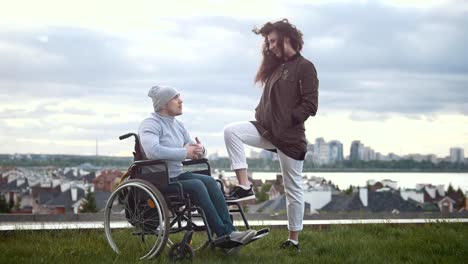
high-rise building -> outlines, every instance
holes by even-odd
[[[308,150],[306,156],[306,160],[312,160],[316,164],[321,165],[335,163],[343,160],[343,144],[337,140],[333,140],[328,143],[321,137],[316,139],[315,144],[308,144]]]
[[[336,140],[332,140],[329,144],[330,148],[330,161],[333,162],[338,162],[343,161],[343,145],[340,141]]]
[[[376,152],[375,155],[376,160],[381,161],[387,160],[386,159],[386,157],[379,152]]]
[[[400,160],[400,156],[399,156],[394,153],[389,153],[388,155],[388,159],[391,160]]]
[[[464,149],[462,148],[450,148],[450,161],[453,163],[464,163]]]
[[[362,159],[365,161],[375,160],[375,152],[372,148],[365,146],[363,150],[363,155]]]
[[[250,151],[250,158],[253,159],[259,159],[260,157],[259,152],[256,151],[252,149]]]
[[[383,158],[380,153],[376,153],[375,150],[370,147],[366,146],[359,141],[360,140],[356,140],[352,142],[350,152],[350,160],[352,161],[356,161],[360,160],[365,161],[377,160],[377,159],[381,160]]]
[[[433,163],[437,163],[437,157],[433,154],[424,155],[422,154],[409,154],[404,156],[405,159],[410,159],[419,162],[425,161],[429,161]]]
[[[321,165],[330,163],[330,158],[329,160],[330,152],[330,148],[329,144],[325,142],[324,138],[321,137],[316,139],[315,148],[314,162],[317,164]]]
[[[350,153],[350,160],[353,161],[363,160],[364,145],[358,140],[354,140],[351,144]]]
[[[315,147],[314,144],[307,144],[307,151],[305,156],[305,160],[308,161],[313,161],[314,157],[314,151]]]

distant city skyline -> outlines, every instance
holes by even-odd
[[[394,155],[398,156],[401,158],[407,156],[417,155],[426,156],[433,155],[440,159],[451,158],[451,156],[460,156],[464,157],[464,149],[456,147],[449,148],[446,155],[442,155],[440,156],[433,153],[428,153],[414,152],[406,154],[400,154],[395,151],[386,153],[380,151],[368,145],[364,142],[360,141],[360,143],[365,145],[365,147],[370,148],[375,154],[379,154],[383,156]],[[349,160],[351,156],[351,147],[347,149],[343,147],[342,151],[343,159]],[[261,150],[254,148],[249,148],[250,151],[247,151],[247,155],[251,157],[253,151],[260,155]],[[334,142],[342,143],[338,138],[333,140],[326,140],[327,144]],[[314,145],[316,142],[309,142],[309,145]],[[223,155],[218,153],[219,156],[226,156],[228,155]],[[456,160],[451,160],[452,162],[456,162]],[[324,139],[320,137],[316,139]],[[359,141],[358,139],[354,141]],[[306,157],[307,160],[307,154]]]
[[[131,148],[128,152],[128,154],[120,155],[107,154],[99,155],[98,148],[98,142],[96,139],[94,149],[95,147],[95,153],[56,153],[44,151],[45,152],[0,152],[0,154],[10,154],[8,155],[19,154],[25,155],[29,154],[64,155],[84,155],[107,156],[131,156]],[[371,146],[365,145],[371,148],[377,153],[384,155],[394,154],[402,157],[405,156],[414,154],[427,155],[434,155],[438,158],[450,158],[452,149],[460,149],[463,151],[466,149],[455,146],[449,147],[446,154],[439,155],[432,153],[413,152],[409,153],[403,154],[398,153],[398,151],[382,152],[377,149],[375,149]],[[262,151],[262,149],[246,146],[245,150],[247,157],[251,157],[252,151],[258,154]],[[209,150],[208,155],[215,154],[221,157],[228,157],[227,152],[222,150],[221,151],[215,150],[213,151]],[[349,159],[351,154],[351,143],[349,148],[345,148],[343,143],[343,158],[345,159]],[[339,139],[335,139],[331,140],[326,141],[337,141],[342,143]],[[308,143],[308,145],[313,145],[314,141]],[[362,144],[366,142],[361,141]],[[322,136],[317,138],[323,138]]]
[[[97,140],[99,155],[130,156],[133,148],[133,140],[119,141],[117,136],[137,131],[139,124],[152,110],[151,99],[147,97],[147,90],[156,83],[177,86],[184,102],[184,115],[180,117],[193,136],[199,137],[211,153],[226,154],[223,139],[223,127],[232,122],[254,120],[254,111],[262,92],[253,82],[261,57],[262,39],[251,31],[254,26],[260,27],[266,22],[287,18],[303,32],[305,45],[301,53],[315,64],[320,82],[318,114],[306,121],[306,136],[311,143],[318,137],[342,141],[344,151],[348,154],[352,140],[359,140],[383,154],[393,152],[401,156],[413,153],[432,154],[442,157],[448,156],[451,147],[468,148],[468,53],[464,43],[468,43],[468,2],[452,0],[428,1],[413,0],[321,1],[224,1],[220,3],[202,0],[181,4],[165,1],[119,2],[86,0],[75,3],[45,0],[29,3],[27,10],[21,2],[6,2],[0,11],[0,106],[0,153],[33,153],[95,155]]]

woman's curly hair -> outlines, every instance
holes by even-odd
[[[284,19],[273,23],[269,22],[259,29],[255,28],[252,30],[255,34],[260,35],[264,37],[264,41],[263,45],[262,50],[263,59],[255,78],[255,83],[260,82],[263,86],[267,79],[273,72],[276,68],[282,62],[282,58],[278,58],[270,51],[267,37],[271,32],[276,31],[278,35],[278,39],[279,47],[284,57],[284,39],[289,38],[291,46],[295,51],[300,52],[302,49],[304,42],[302,36],[304,35],[297,28],[286,19]]]

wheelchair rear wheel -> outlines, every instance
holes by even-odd
[[[116,188],[109,198],[105,210],[104,224],[106,237],[113,250],[118,254],[137,254],[140,259],[148,259],[160,254],[166,245],[170,229],[168,208],[161,192],[150,183],[144,180],[132,179],[125,182]]]

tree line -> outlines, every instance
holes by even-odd
[[[351,161],[347,160],[331,164],[319,165],[309,161],[304,161],[304,171],[347,171],[351,172],[358,171],[384,171],[447,172],[468,172],[468,164],[462,163],[454,163],[443,161],[436,164],[429,161],[416,161],[408,159],[384,161],[372,160],[374,161]],[[134,161],[132,157],[87,156],[71,155],[32,155],[29,157],[23,156],[13,159],[8,155],[0,155],[0,166],[20,166],[24,167],[39,166],[73,167],[88,163],[95,167],[114,167],[124,169],[128,167]],[[248,159],[249,168],[253,171],[270,171],[275,172],[280,171],[279,162],[274,160],[254,159]],[[223,170],[230,170],[230,163],[228,158],[220,158],[209,161],[212,168],[217,168]]]

